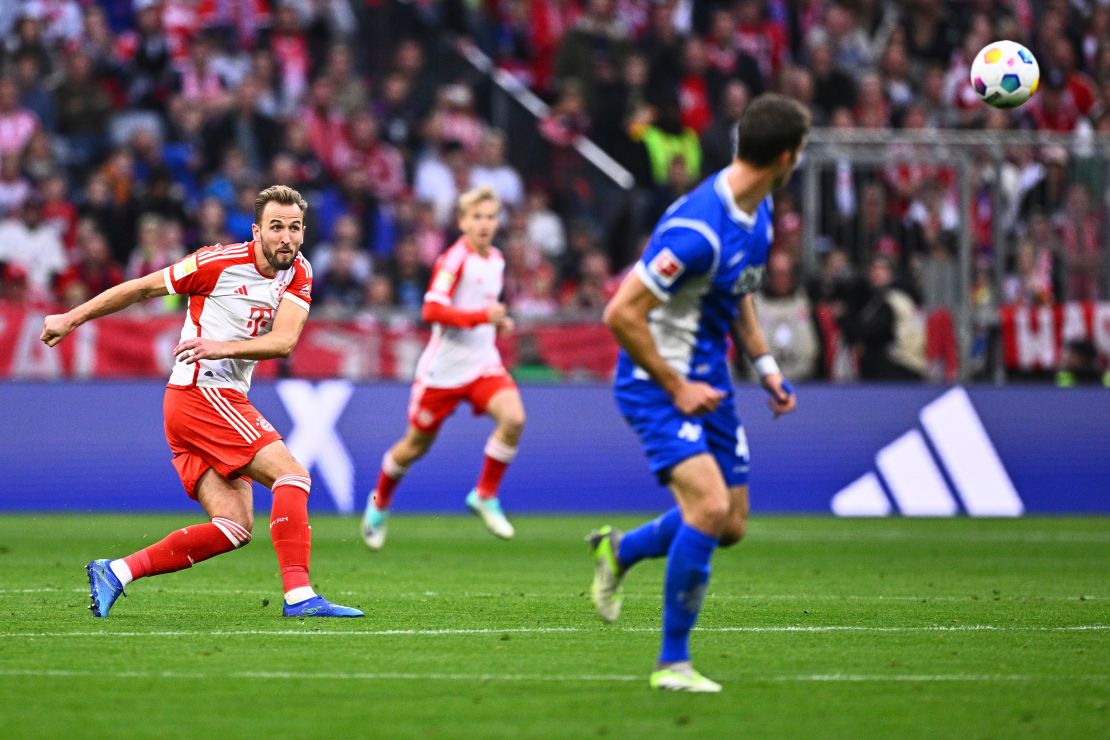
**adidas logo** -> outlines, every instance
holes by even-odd
[[[833,496],[830,509],[838,516],[888,516],[895,507],[905,516],[954,516],[961,507],[971,516],[996,517],[1015,517],[1023,514],[1024,506],[965,390],[954,388],[922,408],[919,418],[923,431],[912,429],[880,450],[876,456],[876,472],[868,472]]]
[[[248,295],[248,291],[246,285],[240,285],[234,292],[239,295],[245,296]]]

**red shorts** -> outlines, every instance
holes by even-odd
[[[469,401],[475,416],[485,413],[489,402],[500,390],[517,388],[512,377],[506,371],[495,374],[484,375],[465,385],[449,388],[429,388],[418,382],[413,385],[409,405],[409,421],[412,426],[424,433],[435,433],[446,419],[453,413],[460,402],[464,400]]]
[[[168,387],[164,397],[165,434],[173,455],[173,462],[189,498],[196,498],[196,483],[210,467],[228,480],[240,477],[237,471],[247,465],[263,447],[282,439],[272,426],[249,402],[244,394],[234,389],[205,387],[181,388]]]

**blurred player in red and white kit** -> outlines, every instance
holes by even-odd
[[[52,347],[83,323],[121,310],[137,302],[174,293],[188,296],[188,310],[164,399],[165,434],[186,493],[203,507],[211,521],[188,526],[124,558],[95,560],[87,565],[94,617],[105,617],[126,586],[134,579],[177,571],[249,543],[253,525],[252,478],[273,490],[273,505],[269,527],[285,590],[284,617],[361,617],[363,612],[331,603],[314,593],[309,581],[310,533],[306,506],[311,484],[307,470],[294,459],[273,427],[246,398],[256,361],[287,356],[296,344],[307,319],[311,301],[312,269],[301,253],[306,202],[296,190],[278,184],[260,192],[256,200],[252,242],[206,247],[168,267],[112,288],[66,313],[46,316],[41,340]]]
[[[418,363],[409,406],[409,425],[403,437],[384,454],[376,489],[369,496],[362,524],[363,539],[371,550],[380,550],[385,541],[389,508],[395,488],[411,464],[428,452],[443,422],[463,400],[469,402],[475,415],[488,414],[497,424],[486,445],[483,465],[476,485],[465,502],[495,536],[509,540],[515,531],[502,512],[497,492],[507,466],[514,460],[524,424],[524,411],[518,389],[502,363],[495,341],[498,333],[510,333],[514,326],[499,298],[502,289],[504,258],[492,244],[498,225],[500,202],[490,187],[479,187],[463,193],[458,200],[458,225],[463,236],[438,258],[423,305],[423,318],[433,324],[432,336]]]

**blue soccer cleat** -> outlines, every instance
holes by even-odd
[[[513,525],[506,518],[496,497],[485,499],[479,497],[477,489],[473,489],[466,498],[466,505],[474,514],[480,517],[489,531],[499,538],[507,540],[512,538],[515,532]]]
[[[85,566],[89,582],[91,602],[89,608],[93,616],[99,618],[105,618],[109,616],[109,612],[115,602],[121,595],[125,595],[123,586],[109,566],[110,559],[93,560]]]
[[[363,617],[364,613],[360,610],[331,603],[321,596],[317,595],[304,601],[291,605],[285,604],[283,608],[283,617],[343,617],[347,618],[358,617]]]

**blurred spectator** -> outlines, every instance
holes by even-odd
[[[542,262],[521,280],[521,289],[518,295],[514,297],[510,305],[511,314],[518,320],[541,319],[551,318],[558,312],[559,306],[553,298],[555,279],[555,271],[548,263]]]
[[[546,189],[536,186],[529,190],[527,201],[527,215],[526,230],[528,241],[536,247],[548,260],[557,260],[566,249],[566,236],[562,221],[558,217],[549,207],[549,198]]]
[[[506,162],[505,153],[506,140],[504,132],[492,129],[483,134],[477,162],[471,171],[471,187],[489,185],[497,195],[503,206],[502,218],[508,215],[506,212],[519,208],[524,202],[524,190],[522,180],[516,169]]]
[[[19,93],[19,105],[36,116],[44,128],[51,131],[55,130],[56,124],[54,100],[43,83],[44,76],[41,66],[41,61],[36,54],[23,52],[16,57],[14,74]]]
[[[124,273],[121,267],[113,261],[105,237],[98,231],[90,230],[79,240],[76,261],[57,279],[56,294],[64,304],[71,307],[84,302],[113,286],[120,284],[124,279]]]
[[[0,156],[5,157],[14,156],[18,157],[40,124],[36,114],[19,106],[19,92],[14,80],[9,77],[0,77]]]
[[[615,78],[630,48],[626,33],[614,20],[615,0],[587,0],[585,13],[572,30],[565,35],[560,46],[555,64],[555,74],[560,83],[573,79],[580,83],[587,110],[593,108],[599,85]]]
[[[56,229],[43,220],[42,200],[37,196],[27,199],[20,210],[0,221],[0,262],[21,269],[26,275],[29,298],[40,299],[48,296],[56,276],[66,268],[66,257],[61,239]]]
[[[420,140],[418,128],[420,113],[416,106],[409,78],[397,72],[390,72],[382,82],[380,92],[372,107],[373,112],[380,125],[383,138],[402,151],[415,149]]]
[[[1103,232],[1104,224],[1092,207],[1090,194],[1083,184],[1075,183],[1068,186],[1064,209],[1059,218],[1058,225],[1062,242],[1066,276],[1066,301],[1099,300],[1103,269],[1106,258],[1103,247]]]
[[[345,258],[349,264],[344,267],[343,272],[349,272],[359,283],[364,283],[370,276],[373,271],[373,262],[366,248],[359,219],[351,214],[344,214],[337,218],[333,227],[330,240],[314,245],[309,254],[314,273],[322,275],[330,271],[331,261],[336,250],[342,250],[347,253]]]
[[[236,243],[227,230],[227,218],[226,209],[219,199],[212,197],[208,197],[202,201],[197,211],[197,225],[195,237],[189,242],[207,246]]]
[[[236,89],[230,109],[222,115],[212,120],[205,126],[206,158],[211,162],[220,161],[232,147],[238,149],[244,158],[244,163],[252,173],[260,173],[266,169],[280,143],[279,125],[271,116],[263,112],[260,102],[262,89],[257,81],[249,74]]]
[[[1053,302],[1053,288],[1052,277],[1053,269],[1051,253],[1044,248],[1039,249],[1032,241],[1026,240],[1019,243],[1014,253],[1014,271],[1006,277],[1003,286],[1003,299],[1006,304],[1048,305]]]
[[[180,229],[174,224],[164,221],[161,216],[154,213],[145,213],[139,218],[138,229],[138,242],[132,252],[124,274],[127,279],[138,278],[169,266],[185,256],[179,240],[175,238],[175,232]]]
[[[314,286],[314,303],[318,303],[328,314],[350,312],[356,310],[362,305],[366,286],[365,279],[359,276],[356,264],[360,254],[349,241],[340,241],[330,250],[326,269],[318,273],[319,277]]]
[[[762,290],[754,295],[760,324],[772,352],[786,377],[796,380],[808,380],[817,374],[821,354],[818,334],[814,321],[813,310],[806,292],[800,288],[794,259],[786,254],[772,251],[767,267],[767,279]]]
[[[851,108],[855,105],[856,85],[853,78],[845,72],[835,66],[832,48],[826,41],[814,41],[809,44],[809,66],[813,76],[814,97],[813,103],[823,119],[828,120],[835,109],[840,107]]]
[[[921,252],[923,243],[920,227],[916,224],[903,222],[889,215],[886,200],[886,193],[879,182],[868,182],[861,189],[858,213],[855,218],[841,224],[834,234],[834,241],[844,249],[852,263],[857,265],[868,264],[874,255],[880,254],[892,259],[903,269],[908,265],[910,256]]]
[[[417,166],[414,179],[414,194],[417,199],[434,204],[436,220],[440,226],[447,226],[453,219],[456,199],[459,191],[455,183],[464,172],[466,180],[470,181],[470,170],[465,151],[460,143],[455,141],[446,141],[436,150],[430,151]]]
[[[421,262],[431,269],[445,246],[445,237],[444,230],[439,226],[435,205],[425,201],[413,202],[415,213],[415,222],[412,234],[418,245]]]
[[[695,131],[682,125],[679,115],[677,100],[666,100],[661,102],[659,109],[652,123],[645,128],[643,134],[643,142],[650,162],[652,178],[656,185],[666,185],[671,161],[677,156],[683,159],[689,177],[695,181],[701,178],[701,144]]]
[[[920,312],[910,296],[895,285],[893,264],[889,257],[879,255],[871,259],[868,274],[870,297],[858,313],[844,315],[841,326],[847,339],[857,345],[859,356],[859,375],[862,380],[922,380],[925,367],[924,346],[925,342],[924,325]]]
[[[311,151],[325,168],[335,171],[335,152],[345,133],[346,121],[342,112],[336,104],[334,98],[334,88],[330,79],[321,76],[313,82],[309,94],[307,104],[300,115]]]
[[[353,65],[353,55],[349,46],[344,43],[336,43],[330,47],[324,73],[330,80],[334,89],[337,106],[344,116],[349,118],[358,112],[366,110],[369,103],[369,94],[366,80],[355,73]]]
[[[701,143],[703,154],[704,168],[707,173],[718,171],[728,165],[735,156],[735,139],[738,122],[749,100],[748,90],[742,82],[732,79],[724,86],[718,112],[707,128],[702,132]]]
[[[690,36],[683,45],[683,72],[678,88],[680,119],[684,127],[691,129],[700,135],[708,126],[712,118],[712,108],[711,99],[716,99],[716,95],[711,96],[710,85],[712,81],[707,78],[710,72],[704,43],[698,36]],[[717,93],[720,82],[714,85],[713,93]]]
[[[423,136],[430,141],[453,142],[462,146],[469,158],[477,155],[483,132],[483,125],[473,109],[474,102],[471,90],[461,83],[455,83],[442,87],[439,92],[436,105],[424,127]]]
[[[21,174],[19,157],[14,154],[8,154],[0,157],[0,216],[6,216],[19,210],[32,193],[32,184]]]
[[[367,283],[364,300],[364,307],[373,312],[377,312],[393,309],[396,303],[393,288],[393,283],[388,275],[380,274],[375,274]]]
[[[598,250],[592,250],[583,254],[580,265],[578,279],[564,288],[563,307],[569,310],[588,313],[600,317],[602,311],[616,289],[611,273],[608,258],[604,253]]]
[[[402,237],[396,245],[393,258],[385,265],[384,272],[389,278],[396,306],[412,311],[419,311],[423,304],[424,295],[428,288],[431,272],[420,260],[419,249],[413,237]]]
[[[353,168],[361,168],[369,174],[371,193],[380,201],[391,201],[400,195],[406,186],[406,175],[404,162],[399,152],[390,144],[380,140],[377,119],[368,111],[363,111],[354,115],[348,122],[347,135],[339,141],[334,150],[333,166],[338,173]]]
[[[559,97],[555,105],[551,108],[548,116],[540,122],[539,129],[544,138],[557,147],[570,147],[576,142],[577,138],[588,131],[590,124],[586,111],[586,104],[579,85],[574,81],[568,81],[562,84]]]
[[[67,251],[75,245],[75,232],[77,221],[77,208],[67,197],[67,180],[62,174],[52,174],[41,183],[40,190],[43,201],[43,221],[53,227],[62,240]]]
[[[674,156],[668,165],[666,181],[653,189],[646,219],[647,223],[656,223],[667,209],[680,197],[690,190],[696,183],[692,181],[687,168],[686,160],[681,156]]]

